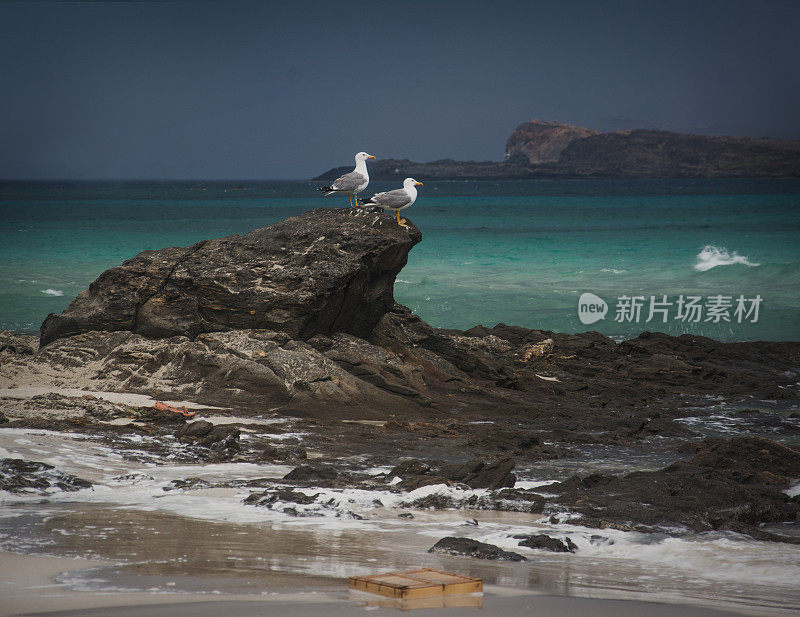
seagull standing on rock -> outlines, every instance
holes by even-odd
[[[323,191],[326,196],[333,194],[348,194],[350,201],[350,206],[354,208],[353,199],[355,197],[355,206],[358,206],[358,201],[357,194],[364,190],[369,184],[369,177],[365,160],[377,158],[365,152],[359,152],[355,157],[355,167],[353,171],[338,178],[329,186],[319,187],[317,191]]]
[[[415,201],[417,197],[417,185],[422,186],[423,182],[419,182],[412,178],[406,178],[403,183],[403,188],[390,191],[377,193],[372,197],[362,202],[362,205],[372,205],[387,210],[397,212],[397,221],[399,226],[409,229],[406,219],[400,219],[400,210],[404,209],[412,205]]]

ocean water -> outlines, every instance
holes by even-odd
[[[596,330],[621,340],[645,330],[701,334],[723,340],[800,340],[800,180],[705,179],[701,180],[605,180],[490,182],[426,182],[415,205],[404,213],[423,231],[423,241],[415,247],[395,286],[395,297],[434,326],[462,328],[503,323],[566,332]],[[0,328],[35,333],[48,313],[60,311],[101,272],[146,249],[188,245],[201,239],[245,232],[319,206],[346,206],[345,199],[319,196],[313,184],[298,182],[190,182],[0,183]],[[591,303],[601,311],[605,302],[605,317],[591,323]],[[373,182],[370,190],[393,189],[393,183]],[[588,292],[601,300],[584,299],[585,309],[579,312],[579,298]]]

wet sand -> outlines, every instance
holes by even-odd
[[[58,573],[109,564],[101,561],[18,555],[0,552],[0,617],[16,617],[26,615],[59,616],[158,617],[168,614],[173,617],[256,617],[271,616],[300,617],[326,615],[395,615],[400,607],[376,606],[387,601],[377,598],[364,603],[364,596],[351,598],[343,586],[339,591],[296,593],[280,593],[267,596],[236,594],[227,595],[224,599],[209,598],[208,594],[178,593],[173,594],[138,592],[134,593],[73,591],[53,580]],[[486,614],[510,617],[535,614],[539,617],[563,617],[569,615],[591,615],[595,617],[618,617],[647,615],[654,617],[677,617],[686,615],[688,607],[647,602],[559,597],[522,592],[499,587],[489,587],[483,596],[474,597],[481,607],[456,607],[425,610],[425,614],[446,615],[470,615],[481,609]],[[691,607],[691,615],[698,617],[722,617],[751,614],[696,607]]]
[[[275,601],[271,602],[214,601],[142,606],[132,606],[24,614],[58,617],[95,616],[120,617],[158,617],[167,614],[171,617],[217,617],[223,613],[228,617],[264,617],[269,616],[300,617],[315,617],[331,615],[398,615],[398,609],[356,606],[346,603],[316,603]],[[591,616],[596,617],[685,617],[686,612],[679,607],[641,602],[563,598],[550,596],[500,597],[487,596],[482,609],[460,607],[437,609],[426,609],[424,614],[443,615],[470,615],[482,610],[485,614],[507,617],[518,617],[534,615],[541,617]],[[697,609],[690,614],[694,617],[733,617],[739,614],[708,609]]]

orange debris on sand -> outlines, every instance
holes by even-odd
[[[197,412],[191,412],[184,406],[178,408],[160,401],[157,401],[152,407],[157,411],[168,411],[180,414],[186,417],[190,417],[194,416]]]

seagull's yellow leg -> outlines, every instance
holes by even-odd
[[[353,197],[352,194],[348,194],[349,202],[349,206],[352,207],[353,207],[352,198]]]
[[[406,225],[407,220],[403,219],[401,221],[399,211],[396,212],[397,216],[397,219],[398,225],[405,228],[405,229],[409,229],[408,225]]]

